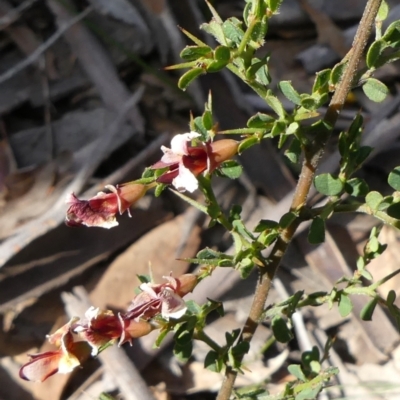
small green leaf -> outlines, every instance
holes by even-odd
[[[359,178],[352,178],[345,183],[345,191],[351,195],[355,197],[364,196],[368,193],[369,189],[368,185],[367,184],[363,179]]]
[[[272,220],[260,220],[260,221],[254,229],[254,232],[262,232],[266,230],[277,229],[279,226],[277,222]]]
[[[264,17],[260,20],[255,23],[251,32],[251,39],[257,43],[262,44],[265,38],[267,31],[267,18],[264,14]]]
[[[287,213],[286,213],[280,218],[279,225],[280,228],[284,229],[291,225],[293,221],[297,218],[297,215],[293,212],[289,212]]]
[[[380,60],[384,50],[386,49],[387,45],[385,41],[381,39],[372,43],[368,51],[366,56],[366,60],[368,68],[377,68],[381,66]]]
[[[339,302],[338,306],[340,315],[344,318],[348,316],[351,312],[353,307],[351,300],[347,294],[341,293]]]
[[[194,80],[201,75],[205,73],[205,69],[199,67],[198,68],[194,68],[188,71],[180,77],[180,78],[178,82],[178,87],[182,90],[186,90],[190,83]]]
[[[161,330],[158,336],[155,341],[154,346],[155,348],[159,348],[161,345],[163,341],[170,331],[167,329],[163,330]]]
[[[203,141],[207,141],[209,139],[207,130],[204,125],[203,122],[203,118],[199,116],[198,116],[192,121],[191,122],[191,130],[201,134],[201,138],[199,138]]]
[[[325,223],[323,219],[319,217],[317,217],[312,220],[309,231],[308,236],[308,240],[310,244],[319,244],[325,241]]]
[[[220,172],[225,176],[231,179],[238,179],[241,175],[243,170],[242,166],[237,163],[237,162],[233,160],[229,160],[221,164],[219,168]]]
[[[286,124],[285,121],[276,120],[271,130],[271,136],[274,137],[278,136],[285,132],[286,128]],[[278,147],[280,147],[279,145]]]
[[[288,327],[286,321],[281,317],[277,315],[272,320],[272,330],[275,337],[278,342],[285,343],[289,342],[293,337],[293,335],[291,331]]]
[[[314,184],[318,192],[325,195],[329,196],[333,196],[338,195],[343,191],[344,187],[344,183],[340,179],[335,177],[328,173],[324,173],[326,174],[321,174],[315,177]]]
[[[367,194],[365,199],[367,204],[372,210],[376,211],[378,208],[383,199],[383,196],[378,192],[376,191],[372,191]]]
[[[241,141],[238,147],[238,154],[241,154],[246,150],[256,144],[260,142],[260,140],[259,138],[255,136],[251,136]]]
[[[207,110],[203,113],[202,118],[202,123],[205,129],[207,130],[211,130],[213,125],[213,120],[212,113],[208,110]]]
[[[370,281],[374,280],[373,279],[373,278],[369,271],[365,269],[364,268],[361,272],[361,275],[366,279]]]
[[[360,312],[360,318],[365,321],[371,321],[372,319],[373,313],[378,303],[378,298],[374,298],[368,302],[362,309]]]
[[[386,85],[378,80],[374,78],[368,78],[364,84],[363,84],[362,88],[366,96],[371,100],[375,102],[382,102],[386,97],[389,92],[389,91]]]
[[[271,75],[270,77],[268,66],[264,64],[259,68],[257,70],[255,74],[256,81],[261,84],[265,86],[269,85],[271,81]]]
[[[387,208],[386,212],[389,216],[398,220],[400,220],[400,203],[394,203]]]
[[[241,22],[236,18],[232,17],[227,20],[223,23],[222,28],[226,38],[227,38],[232,41],[232,42],[238,46],[241,42],[243,38],[244,34],[244,31],[240,28]]]
[[[207,65],[206,70],[206,71],[210,73],[214,73],[219,71],[223,69],[227,64],[227,62],[225,61],[212,61],[211,63]]]
[[[388,182],[391,187],[397,191],[400,191],[400,166],[398,166],[391,171],[388,178]]]
[[[320,383],[314,387],[307,387],[303,389],[300,393],[295,396],[295,400],[313,400],[317,398],[317,396],[322,389],[323,387],[322,383]]]
[[[180,52],[180,57],[185,60],[190,61],[198,60],[200,58],[205,57],[211,55],[212,51],[211,47],[205,46],[187,46]]]
[[[301,102],[301,106],[308,110],[316,110],[319,106],[319,104],[316,98],[312,96],[307,96],[309,95],[302,97]]]
[[[227,64],[230,60],[231,55],[230,50],[228,47],[224,46],[218,46],[214,51],[214,59],[217,61],[221,61],[226,63]]]
[[[269,106],[273,109],[280,119],[284,119],[286,115],[286,113],[282,104],[276,96],[275,97],[269,89],[266,96],[265,95],[265,100]]]
[[[335,86],[340,82],[346,63],[345,63],[342,62],[335,65],[331,72],[330,79],[330,81],[331,85]]]
[[[301,98],[299,94],[294,88],[291,83],[291,81],[280,81],[278,85],[280,89],[286,98],[293,103],[297,105],[301,105]]]
[[[331,69],[326,69],[317,73],[316,76],[312,90],[313,93],[317,92],[322,93],[328,92],[329,90],[329,82],[331,73]]]
[[[306,383],[307,379],[302,370],[300,365],[296,364],[292,364],[287,367],[287,368],[289,372],[290,373],[298,379]]]
[[[268,8],[275,14],[278,10],[283,0],[267,0]]]
[[[386,300],[388,305],[393,305],[393,304],[396,299],[396,292],[394,290],[390,290],[387,296],[387,300]]]
[[[227,40],[225,36],[224,32],[222,28],[222,24],[218,21],[216,19],[212,19],[209,23],[205,23],[201,24],[200,28],[211,35],[216,39],[219,44],[225,45],[227,44]],[[208,6],[211,3],[207,3]]]
[[[168,185],[164,184],[157,184],[156,188],[154,193],[155,197],[159,197],[163,191],[167,188]]]
[[[389,8],[387,2],[384,0],[383,0],[379,8],[376,18],[377,21],[384,21],[387,17],[389,12]]]
[[[114,397],[107,393],[101,393],[98,399],[99,400],[115,400],[115,397]]]
[[[205,368],[213,372],[221,372],[221,371],[223,367],[223,360],[218,358],[220,357],[217,355],[219,354],[214,351],[209,351],[211,352],[208,352],[205,358],[204,364]]]
[[[285,155],[292,163],[297,164],[299,161],[301,154],[301,150],[302,150],[301,146],[301,142],[295,137],[294,136],[289,147],[285,152]]]
[[[275,121],[275,118],[267,114],[262,113],[258,113],[253,116],[247,121],[247,126],[250,128],[255,128],[266,129],[268,125],[269,126],[272,127],[272,125]]]
[[[190,358],[192,354],[193,348],[193,341],[189,341],[189,342],[183,345],[178,345],[180,344],[176,343],[173,350],[175,356],[182,362],[187,362]]]
[[[231,349],[231,351],[232,355],[236,358],[241,357],[248,353],[250,347],[250,343],[247,341],[241,341]]]
[[[399,46],[400,44],[400,20],[397,20],[390,24],[388,28],[386,29],[385,33],[382,37],[383,41],[384,39],[388,45],[395,48]]]
[[[238,264],[239,273],[242,280],[243,279],[247,279],[251,273],[255,266],[255,265],[251,258],[243,258]]]
[[[313,346],[311,350],[306,351],[302,353],[301,360],[302,364],[307,367],[311,369],[311,363],[314,361],[319,361],[320,357],[319,351],[318,347],[314,346]]]
[[[355,154],[354,159],[355,169],[359,168],[369,156],[374,148],[367,146],[361,146],[357,151]]]

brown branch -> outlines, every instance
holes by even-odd
[[[344,105],[347,96],[349,92],[361,58],[374,23],[375,18],[382,0],[368,0],[366,7],[353,42],[352,48],[348,54],[348,61],[341,80],[329,105],[321,126],[321,131],[317,134],[313,144],[305,152],[305,159],[291,205],[291,211],[298,211],[305,205],[313,180],[315,173],[327,142],[336,123],[338,116]],[[273,248],[267,261],[268,267],[261,271],[261,276],[257,286],[250,311],[242,333],[242,339],[250,342],[260,321],[273,279],[290,242],[294,235],[300,222],[298,217],[293,223],[282,231]],[[229,400],[237,374],[231,367],[227,367],[225,375],[217,400]]]

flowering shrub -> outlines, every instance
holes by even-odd
[[[369,214],[396,228],[400,229],[400,167],[396,167],[388,176],[388,183],[393,191],[388,197],[370,190],[366,181],[354,175],[368,157],[372,149],[361,145],[363,119],[359,113],[350,125],[339,137],[338,148],[341,157],[337,173],[316,174],[319,162],[352,86],[360,85],[371,100],[382,101],[388,92],[387,86],[372,76],[376,69],[400,58],[400,21],[395,21],[382,33],[382,22],[388,14],[388,7],[383,0],[368,0],[352,49],[346,57],[334,67],[317,73],[311,93],[299,93],[289,81],[278,82],[278,89],[293,104],[292,111],[287,111],[271,88],[268,67],[269,57],[258,58],[256,50],[264,44],[269,19],[278,13],[281,0],[246,0],[242,21],[234,17],[223,21],[211,4],[207,3],[213,19],[200,27],[219,43],[214,50],[189,32],[183,31],[194,43],[181,51],[184,62],[169,69],[188,68],[177,84],[183,91],[201,74],[218,72],[226,67],[259,95],[272,110],[271,114],[257,113],[248,120],[246,127],[220,132],[214,123],[210,96],[202,115],[190,120],[190,132],[174,136],[169,149],[163,146],[161,160],[146,169],[139,180],[114,187],[107,185],[108,193],[101,192],[89,200],[79,200],[73,193],[68,199],[67,224],[71,226],[82,225],[109,228],[117,225],[116,215],[124,213],[151,188],[159,196],[167,186],[175,187],[174,193],[209,216],[211,222],[220,224],[230,233],[236,252],[232,255],[204,248],[190,261],[201,266],[196,274],[189,274],[176,278],[169,276],[164,283],[143,282],[137,295],[125,313],[116,315],[110,310],[88,309],[85,321],[75,318],[48,338],[57,350],[30,356],[31,360],[21,368],[20,374],[23,379],[42,381],[54,374],[69,372],[113,343],[120,345],[159,329],[158,345],[169,331],[175,331],[176,347],[186,358],[190,357],[193,339],[204,341],[211,349],[206,358],[206,367],[225,374],[217,400],[227,400],[231,396],[236,375],[243,372],[242,362],[258,324],[269,320],[276,341],[287,342],[292,338],[291,317],[300,307],[337,303],[342,317],[352,312],[351,295],[362,294],[371,298],[361,312],[361,319],[370,320],[377,304],[384,305],[400,325],[400,310],[394,303],[396,296],[392,290],[385,299],[377,291],[378,287],[400,271],[395,272],[374,284],[367,269],[368,263],[384,251],[386,247],[378,241],[379,229],[374,228],[358,262],[353,276],[341,278],[330,292],[305,293],[301,290],[281,303],[265,307],[272,281],[291,240],[301,222],[309,221],[309,241],[314,244],[324,242],[325,222],[336,212],[356,212]],[[278,146],[288,145],[286,154],[290,162],[297,164],[303,161],[291,206],[279,221],[261,220],[253,230],[247,228],[241,218],[240,207],[235,205],[227,212],[221,208],[212,186],[212,176],[216,174],[233,179],[240,177],[241,167],[233,158],[262,141],[277,138]],[[221,305],[211,300],[204,305],[188,304],[182,298],[218,267],[236,268],[245,279],[253,269],[258,269],[259,277],[248,318],[242,330],[226,333],[226,345],[220,347],[204,333],[205,318],[214,309],[221,310]],[[311,399],[316,397],[330,379],[338,372],[336,368],[322,369],[323,357],[314,349],[303,356],[301,365],[290,365],[289,370],[298,380],[287,383],[283,393],[273,399]],[[313,207],[307,204],[307,197],[312,186],[327,199],[323,206]],[[241,398],[269,398],[265,388],[243,394]],[[358,67],[374,25],[376,38],[367,47],[364,67]],[[199,203],[181,192],[193,192],[200,189],[205,200]],[[237,135],[238,140],[216,138],[217,135]],[[322,116],[322,105],[328,105]]]
[[[67,373],[79,366],[91,355],[95,356],[101,351],[110,345],[116,342],[121,345],[127,342],[131,343],[133,339],[146,335],[154,329],[161,326],[161,320],[157,322],[152,319],[157,316],[161,316],[166,322],[171,318],[179,319],[186,313],[186,305],[182,297],[194,289],[198,278],[192,274],[187,274],[177,278],[166,276],[167,283],[157,284],[145,282],[140,285],[142,292],[134,298],[126,313],[116,315],[112,310],[102,310],[92,307],[87,310],[83,322],[78,318],[73,318],[65,325],[48,337],[48,341],[59,349],[32,355],[31,360],[20,369],[20,377],[26,380],[35,381],[43,381],[55,373]]]

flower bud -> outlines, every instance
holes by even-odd
[[[182,297],[190,292],[194,291],[193,290],[196,286],[198,282],[198,278],[196,275],[192,274],[185,274],[176,279],[178,282],[177,294]]]
[[[239,143],[234,140],[230,139],[222,139],[211,143],[210,148],[211,146],[211,154],[210,156],[215,164],[219,164],[233,157],[237,152]]]
[[[131,343],[132,339],[138,338],[146,335],[150,333],[154,328],[149,322],[141,320],[137,321],[135,320],[123,320],[123,317],[119,317],[121,318],[121,323],[125,326],[120,337],[119,346],[127,342]]]

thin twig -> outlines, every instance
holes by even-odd
[[[1,75],[0,76],[0,84],[6,81],[14,76],[30,65],[36,62],[39,57],[50,47],[69,29],[75,24],[86,17],[93,9],[92,7],[88,7],[82,12],[76,16],[70,19],[66,24],[62,26],[48,39],[42,44],[38,48],[22,61]]]
[[[2,30],[6,28],[11,24],[18,20],[22,12],[29,8],[30,7],[39,0],[26,0],[20,4],[16,7],[9,10],[8,13],[0,18],[0,30]]]
[[[320,133],[316,135],[315,142],[306,150],[305,159],[291,205],[291,211],[298,211],[305,205],[313,180],[319,162],[340,112],[344,105],[348,93],[350,89],[361,58],[372,28],[374,21],[382,0],[368,0],[366,7],[354,40],[352,48],[348,54],[349,58],[341,80],[327,110]],[[291,240],[300,222],[298,217],[293,223],[282,231],[276,242],[268,259],[268,267],[261,271],[261,277],[256,289],[249,315],[242,333],[242,338],[247,341],[251,341],[262,315],[271,286],[272,281]],[[225,375],[217,400],[228,400],[232,392],[237,373],[232,367],[227,367]]]

